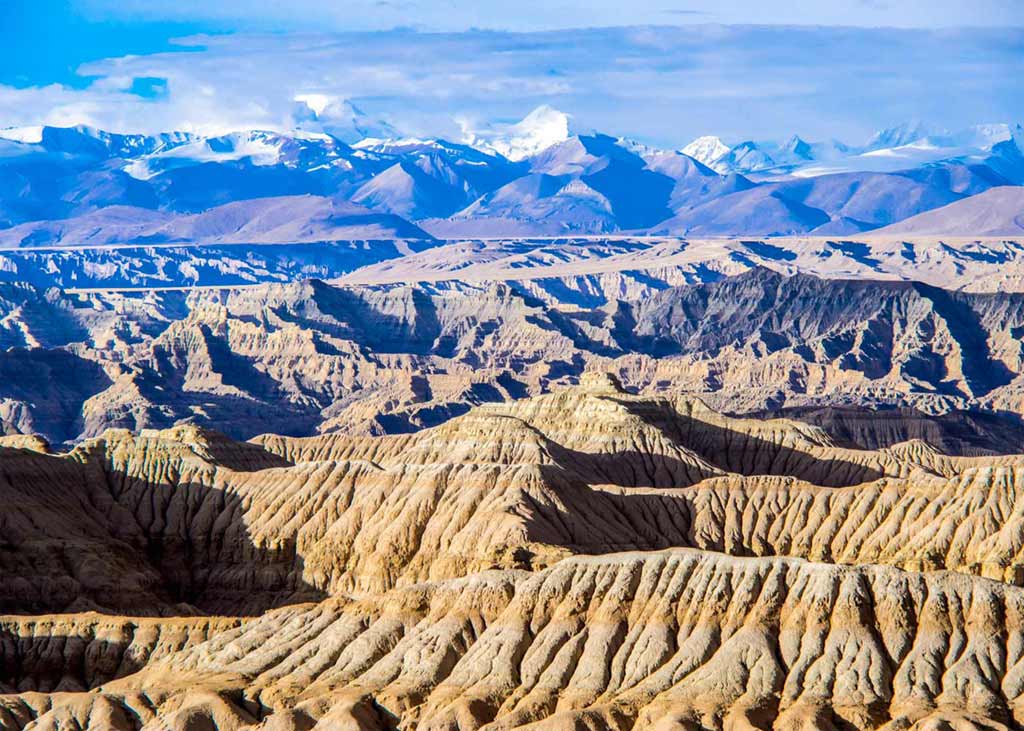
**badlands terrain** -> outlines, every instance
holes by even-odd
[[[723,416],[691,396],[628,395],[611,375],[588,370],[578,384],[524,399],[478,406],[433,428],[397,435],[262,436],[244,443],[190,424],[138,433],[112,428],[60,454],[35,437],[5,436],[0,457],[3,541],[0,572],[0,729],[111,729],[360,729],[1005,729],[1024,722],[1024,578],[1021,456],[948,456],[918,439],[871,451],[840,446],[821,429],[787,419],[764,420]]]
[[[117,135],[83,127],[0,130],[0,731],[604,731],[874,730],[991,731],[1024,727],[1024,135],[1019,126],[987,125],[949,136],[907,127],[882,132],[865,145],[697,141],[680,151],[661,151],[601,134],[573,134],[538,146],[337,138],[325,134]]]
[[[857,239],[689,239],[645,237],[361,241],[28,249],[9,252],[0,305],[0,729],[6,731],[591,730],[1013,729],[1024,725],[1024,296],[1018,269],[1022,248],[1015,240],[879,237]]]
[[[793,414],[822,426],[841,443],[876,448],[917,437],[957,454],[1016,453],[1024,427],[1024,295],[1020,273],[1021,245],[1014,241],[921,242],[794,239],[691,241],[626,239],[456,241],[422,250],[408,241],[305,244],[264,251],[262,259],[240,255],[234,272],[261,274],[250,286],[186,288],[181,280],[168,287],[47,288],[30,280],[0,284],[0,421],[6,434],[37,434],[56,446],[69,446],[110,429],[168,428],[186,421],[244,440],[268,431],[297,437],[336,432],[365,436],[409,432],[441,423],[479,404],[522,398],[576,382],[587,369],[612,372],[631,393],[687,393],[728,414]],[[59,261],[71,262],[64,285],[87,273],[199,271],[198,258],[178,269],[141,251],[79,249],[75,258],[39,251],[40,279]],[[265,284],[270,261],[292,263],[280,276],[303,276],[303,261],[291,255],[304,250],[311,266],[339,252],[372,262],[334,278]],[[224,247],[180,249],[229,269]]]

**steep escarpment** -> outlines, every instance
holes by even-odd
[[[784,409],[754,414],[758,418],[783,417],[819,426],[839,443],[871,449],[880,449],[911,440],[921,440],[947,453],[962,454],[966,456],[989,456],[1014,453],[1024,441],[1024,421],[1012,413],[990,413],[978,411],[954,411],[943,414],[929,414],[910,408],[866,408],[854,406],[823,406]]]

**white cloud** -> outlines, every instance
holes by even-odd
[[[952,129],[976,122],[1024,119],[1024,32],[1019,29],[940,31],[838,28],[687,26],[674,28],[614,28],[522,34],[499,32],[429,33],[408,32],[255,34],[202,36],[181,40],[183,51],[102,60],[84,65],[79,72],[98,79],[80,91],[55,85],[21,89],[0,86],[0,126],[85,123],[117,131],[183,130],[210,134],[242,129],[337,129],[352,137],[365,127],[395,128],[408,135],[461,137],[465,129],[478,132],[513,123],[545,103],[571,114],[580,127],[636,136],[657,144],[680,146],[699,134],[716,133],[728,141],[799,134],[809,138],[837,136],[860,142],[873,130],[907,118],[922,118]],[[139,76],[166,80],[165,92],[145,99],[129,91]]]
[[[293,97],[294,101],[305,104],[312,113],[314,115],[318,116],[322,114],[332,102],[332,98],[329,95],[314,93],[308,94],[298,94]]]

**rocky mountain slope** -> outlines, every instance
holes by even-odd
[[[486,405],[419,433],[378,437],[330,435],[302,439],[269,435],[245,444],[193,427],[138,434],[112,430],[64,454],[51,454],[36,440],[9,437],[0,455],[0,496],[8,507],[0,572],[7,611],[60,613],[0,618],[0,727],[7,731],[252,729],[556,729],[727,728],[1004,729],[1020,725],[1024,562],[1020,553],[1022,456],[952,458],[919,441],[872,451],[840,447],[820,429],[791,420],[730,419],[689,398],[628,395],[612,377],[588,371],[580,386],[505,404]],[[124,612],[179,616],[127,619]]]

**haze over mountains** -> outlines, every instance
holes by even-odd
[[[0,133],[0,233],[5,246],[66,246],[114,243],[207,242],[239,241],[287,243],[301,240],[587,234],[625,232],[703,236],[850,235],[880,228],[999,187],[1024,185],[1024,136],[1019,125],[989,124],[954,134],[909,124],[879,133],[868,144],[809,143],[796,136],[782,144],[743,142],[729,146],[715,138],[702,138],[678,151],[663,151],[597,133],[577,134],[565,114],[543,107],[518,124],[463,144],[439,140],[364,138],[351,144],[322,133],[241,132],[209,138],[180,133],[152,136],[111,134],[86,128],[17,128]],[[985,229],[989,235],[1013,235],[1014,225],[997,223]],[[243,227],[238,210],[260,223]]]

